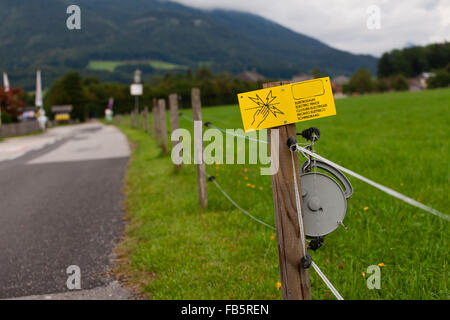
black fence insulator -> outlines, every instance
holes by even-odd
[[[305,130],[300,133],[297,133],[297,135],[300,135],[304,138],[309,141],[313,141],[313,136],[315,133],[315,141],[319,140],[321,134],[319,129],[315,127],[312,127]]]
[[[298,151],[297,150],[297,140],[295,136],[291,136],[287,141],[287,145],[290,150],[294,152]]]
[[[205,127],[210,128],[212,124],[211,122],[207,122],[203,125],[205,125]]]
[[[217,179],[213,176],[210,176],[208,179],[209,182],[212,182],[216,180]]]
[[[304,269],[309,269],[312,263],[312,256],[310,254],[306,254],[301,260],[300,262],[300,266]]]
[[[183,112],[179,112],[179,116],[182,116],[180,117],[184,116]]]
[[[312,239],[309,244],[309,249],[313,250],[314,251],[318,250],[322,246],[324,242],[324,238],[322,237],[318,237],[313,239]]]

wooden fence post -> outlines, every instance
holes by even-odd
[[[159,120],[158,107],[156,98],[153,99],[152,116],[153,134],[157,142],[159,142],[159,130],[158,126],[159,124]]]
[[[178,102],[178,95],[176,94],[170,94],[169,97],[170,112],[171,120],[171,130],[172,134],[175,130],[179,129],[179,123]],[[179,143],[179,141],[174,141],[176,142],[172,142],[172,148],[175,148]],[[175,169],[179,170],[183,167],[182,166],[181,164],[177,165],[176,163],[175,168]]]
[[[134,109],[131,113],[131,125],[133,128],[137,128],[137,116],[138,116],[135,110]]]
[[[299,222],[298,217],[291,154],[286,141],[291,137],[296,135],[296,124],[290,124],[268,130],[269,149],[271,153],[276,151],[272,150],[271,139],[273,130],[279,130],[278,152],[279,160],[279,169],[277,173],[272,176],[272,186],[278,248],[282,296],[284,300],[311,300],[309,273],[308,270],[301,267],[300,262],[303,257],[303,247],[306,239],[301,239]],[[294,157],[298,188],[300,196],[300,204],[302,200],[301,191],[299,161],[296,153]],[[265,88],[289,84],[288,81],[263,84]]]
[[[206,186],[206,168],[203,157],[203,126],[201,108],[201,104],[200,89],[194,87],[191,92],[191,99],[193,112],[194,126],[194,163],[197,164],[197,172],[200,204],[201,208],[206,209],[208,205],[208,202]],[[194,122],[200,122],[199,125]]]
[[[143,112],[144,112],[143,120],[144,124],[144,129],[146,133],[149,133],[149,118],[148,120],[149,110],[147,106],[145,107]]]
[[[166,113],[166,102],[163,98],[158,101],[158,105],[159,109],[158,111],[159,117],[159,124],[158,126],[160,135],[162,151],[163,154],[166,155],[169,153],[168,144],[168,139]]]

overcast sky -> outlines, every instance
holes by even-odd
[[[372,54],[378,56],[395,48],[402,48],[410,44],[422,45],[437,42],[450,41],[450,0],[172,0],[187,5],[204,9],[232,9],[254,13],[275,21],[293,30],[318,39],[336,48],[356,53]],[[368,30],[367,21],[369,17],[367,10],[370,5],[376,5],[380,8],[381,16],[381,30]]]

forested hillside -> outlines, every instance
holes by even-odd
[[[371,56],[355,55],[334,49],[315,39],[294,32],[275,23],[254,15],[231,11],[204,11],[187,7],[173,2],[152,0],[79,0],[75,2],[81,7],[82,29],[69,31],[66,26],[67,6],[74,2],[63,0],[0,0],[0,20],[2,24],[0,31],[0,70],[9,72],[12,83],[18,85],[33,86],[35,69],[43,69],[44,83],[49,83],[70,69],[84,70],[84,74],[94,74],[105,80],[125,82],[131,80],[126,72],[101,71],[88,69],[88,65],[94,61],[128,61],[168,63],[178,66],[181,70],[195,69],[200,65],[209,67],[215,72],[229,71],[236,74],[252,67],[267,77],[286,78],[301,72],[309,72],[316,66],[327,74],[349,74],[364,66],[375,73],[377,60]],[[158,68],[153,68],[150,73],[159,73]]]

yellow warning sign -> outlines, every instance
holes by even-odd
[[[276,127],[288,124],[336,115],[336,110],[331,86],[330,77],[317,79],[275,87],[244,93],[238,95],[239,104],[245,132]]]
[[[69,121],[70,119],[70,114],[56,114],[54,119],[57,121]]]

